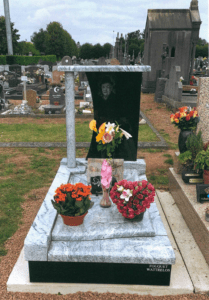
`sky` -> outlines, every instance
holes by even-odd
[[[191,0],[114,0],[53,0],[9,0],[10,12],[11,21],[15,23],[15,28],[19,30],[20,37],[20,41],[25,40],[30,41],[33,33],[38,32],[40,28],[46,29],[47,24],[54,21],[61,23],[64,29],[68,31],[77,44],[79,41],[81,45],[88,42],[94,45],[98,43],[102,45],[108,42],[112,44],[115,39],[118,32],[123,35],[140,29],[141,33],[145,28],[148,9],[189,9]],[[199,36],[203,39],[209,40],[208,29],[208,6],[209,0],[198,0],[200,16],[202,22]],[[0,0],[0,16],[4,14],[4,0]]]

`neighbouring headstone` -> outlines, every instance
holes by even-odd
[[[58,83],[62,82],[61,81],[61,76],[65,75],[64,74],[64,72],[60,72],[56,70],[52,72],[52,74],[53,82]]]
[[[36,104],[37,92],[33,90],[27,90],[26,93],[26,100],[28,101],[28,105],[33,108],[37,107],[36,106]]]
[[[21,75],[21,66],[17,64],[13,64],[15,65],[10,65],[9,67],[9,71],[16,73],[19,78]]]
[[[106,61],[105,57],[100,57],[98,60],[97,66],[98,65],[106,65]]]
[[[53,105],[64,105],[65,103],[65,97],[63,91],[60,87],[56,86],[56,87],[50,89],[49,100],[50,100],[50,104]]]
[[[64,65],[72,65],[72,61],[71,57],[67,56],[64,56],[61,61],[61,64]]]
[[[197,110],[200,117],[200,120],[197,126],[197,131],[201,130],[202,132],[202,138],[204,143],[207,143],[209,140],[209,96],[208,98],[209,92],[209,77],[202,77],[200,78],[199,79],[199,88],[197,100]]]

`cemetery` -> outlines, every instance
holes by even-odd
[[[0,163],[0,184],[2,195],[0,202],[0,299],[156,299],[175,300],[209,299],[209,112],[209,87],[208,58],[195,56],[201,22],[197,0],[191,0],[189,9],[148,9],[144,33],[144,46],[143,55],[129,55],[131,35],[117,34],[115,42],[109,49],[109,55],[89,58],[76,56],[34,55],[0,55]],[[140,30],[132,33],[132,37],[141,39]]]

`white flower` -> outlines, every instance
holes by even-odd
[[[133,136],[124,130],[120,128],[123,134],[125,135],[126,139],[128,139]]]
[[[132,195],[132,191],[129,189],[125,190],[125,188],[120,196],[120,198],[125,200],[127,203],[129,200],[129,199]]]
[[[117,186],[117,191],[121,192],[125,189],[124,188],[123,186]]]
[[[107,133],[112,134],[114,131],[114,127],[116,126],[115,123],[112,123],[108,122],[105,127],[106,127],[106,132],[109,132]]]

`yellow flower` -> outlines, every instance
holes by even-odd
[[[179,123],[179,119],[175,118],[177,119],[174,119],[175,123]]]
[[[180,118],[185,117],[186,117],[187,114],[185,112],[181,112],[180,114]]]
[[[193,118],[194,118],[198,115],[197,111],[194,111]]]
[[[92,120],[89,124],[89,127],[90,129],[95,131],[96,133],[97,131],[96,124],[96,120]]]
[[[99,128],[99,133],[105,134],[103,133],[105,133],[105,129],[106,123],[103,123]]]

